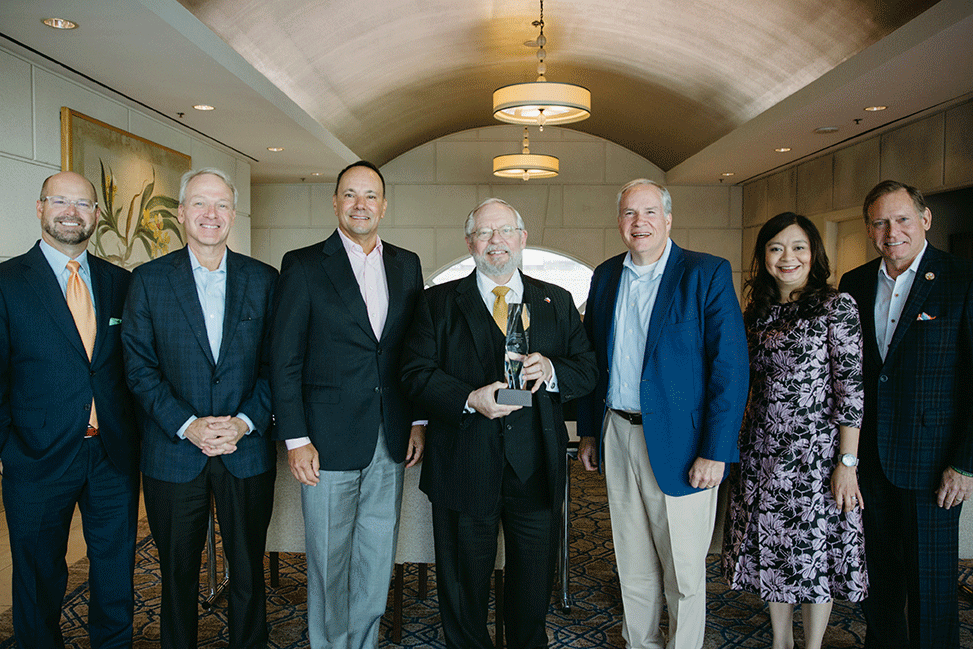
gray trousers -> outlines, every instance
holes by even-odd
[[[380,428],[374,456],[366,469],[350,471],[320,471],[320,482],[313,487],[301,485],[307,556],[308,630],[311,649],[376,649],[380,620],[385,612],[398,532],[398,524],[404,469],[389,456],[383,430]]]

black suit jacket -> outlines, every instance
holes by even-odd
[[[137,454],[137,438],[129,392],[125,385],[120,334],[123,305],[130,278],[128,271],[88,254],[93,297],[97,320],[97,334],[90,363],[56,277],[37,243],[26,253],[0,264],[0,451],[5,477],[26,481],[40,477],[51,478],[63,475],[82,445],[92,403],[95,399],[102,439],[111,461],[121,472],[134,473]]]
[[[498,438],[503,419],[490,420],[480,414],[463,413],[469,393],[496,380],[499,361],[489,340],[496,326],[479,293],[474,272],[463,279],[431,287],[424,293],[403,354],[403,380],[407,391],[430,416],[420,486],[434,504],[474,515],[483,515],[493,510],[499,498],[505,459]],[[567,437],[561,404],[590,392],[597,381],[595,356],[568,291],[523,275],[525,300],[530,310],[529,350],[548,357],[554,366],[560,392],[552,393],[542,387],[533,395],[533,407],[539,418],[543,453],[552,504],[561,502]]]
[[[376,445],[379,426],[381,422],[392,458],[399,463],[405,459],[414,409],[402,392],[398,372],[402,343],[423,286],[419,258],[415,254],[383,241],[383,257],[389,297],[388,314],[380,340],[373,332],[362,295],[337,230],[323,242],[285,254],[277,290],[272,341],[272,365],[271,378],[278,439],[309,437],[319,453],[321,469],[336,471],[364,469],[371,461]]]
[[[227,249],[225,306],[222,341],[218,360],[212,354],[187,248],[183,248],[135,268],[127,301],[122,334],[129,385],[141,408],[143,435],[142,471],[146,476],[170,482],[186,483],[198,475],[209,459],[191,441],[177,437],[177,431],[192,414],[198,417],[247,414],[256,429],[241,439],[234,453],[220,456],[227,469],[237,478],[251,477],[273,469],[276,459],[270,439],[271,408],[270,404],[268,343],[272,297],[277,273],[273,267]]]
[[[946,466],[951,466],[973,473],[973,422],[969,387],[973,371],[973,264],[929,246],[925,252],[884,362],[879,353],[875,332],[874,309],[880,260],[876,259],[846,273],[840,282],[840,290],[849,293],[859,305],[864,341],[865,412],[861,433],[860,454],[863,462],[878,462],[887,478],[899,488],[936,490]]]

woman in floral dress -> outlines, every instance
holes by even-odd
[[[731,588],[755,593],[768,602],[774,637],[773,649],[793,648],[793,605],[801,603],[806,648],[820,648],[835,597],[860,602],[867,591],[861,511],[864,505],[857,479],[857,447],[863,407],[862,376],[862,337],[856,304],[848,294],[840,294],[828,284],[829,265],[818,229],[805,217],[785,212],[770,219],[759,231],[747,287],[749,301],[745,313],[751,361],[751,393],[739,443],[741,460],[730,479],[730,500],[721,567]]]

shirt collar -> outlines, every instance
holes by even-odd
[[[64,271],[68,262],[72,259],[51,245],[42,238],[40,241],[40,248],[50,266],[51,266],[57,275]],[[87,251],[83,250],[75,259],[79,262],[80,269],[85,274],[90,276],[90,272]]]
[[[491,295],[494,288],[501,285],[477,269],[476,272],[476,277],[478,288],[482,295]],[[506,284],[502,284],[507,287],[518,296],[523,296],[524,289],[523,280],[520,271],[516,270]]]
[[[657,261],[647,265],[641,266],[634,264],[630,250],[626,255],[623,261],[623,266],[631,270],[640,279],[648,275],[649,280],[655,280],[663,274],[672,249],[672,240],[668,237],[663,253]]]
[[[225,273],[226,271],[227,254],[225,250],[218,268],[213,271],[210,271],[201,264],[189,246],[186,246],[190,259],[191,267],[194,272],[201,269],[210,272],[221,272]]]
[[[345,249],[348,255],[355,254],[366,257],[368,256],[364,251],[362,246],[350,238],[339,228],[336,228],[343,246]],[[376,234],[376,244],[372,251],[377,252],[381,257],[383,254],[383,244],[381,238]]]
[[[916,274],[925,252],[928,246],[928,241],[925,241],[922,249],[910,265],[906,270],[905,273],[909,273]],[[880,277],[883,276],[889,281],[894,283],[895,281],[888,273],[885,259],[883,258],[880,264],[879,271]]]

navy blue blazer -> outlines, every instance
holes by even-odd
[[[863,461],[878,462],[889,481],[903,489],[936,489],[947,465],[973,473],[973,401],[968,394],[973,368],[973,264],[928,245],[883,363],[876,340],[874,313],[880,258],[845,273],[840,281],[840,290],[849,293],[858,303],[864,338],[864,361],[865,411],[859,451]]]
[[[321,469],[332,471],[364,469],[372,460],[381,423],[392,458],[397,462],[404,461],[414,414],[412,405],[405,396],[398,377],[399,356],[423,286],[419,256],[383,240],[383,256],[389,299],[388,312],[381,339],[376,338],[368,317],[366,306],[337,229],[326,241],[286,253],[283,259],[274,312],[271,379],[277,425],[275,435],[280,439],[309,437],[319,454]]]
[[[218,360],[212,355],[187,248],[183,248],[135,268],[125,308],[122,332],[128,383],[140,409],[143,436],[141,467],[144,475],[170,482],[188,482],[200,473],[208,459],[191,441],[177,437],[177,430],[193,415],[198,417],[246,414],[257,429],[242,438],[235,452],[221,457],[227,469],[237,478],[253,477],[275,467],[275,453],[270,440],[271,410],[269,380],[269,337],[272,297],[278,271],[266,264],[227,249],[227,276],[223,336]]]
[[[749,389],[749,357],[741,310],[734,291],[729,263],[725,259],[698,252],[684,251],[674,243],[658,291],[647,334],[640,388],[641,409],[648,455],[659,486],[666,495],[679,496],[700,491],[689,484],[688,472],[697,457],[730,463],[739,461],[737,442]],[[615,305],[626,252],[598,265],[592,277],[584,324],[597,354],[599,377],[594,393],[579,400],[578,427],[579,435],[599,438],[599,458],[604,457],[602,433],[613,347]]]
[[[37,243],[26,253],[0,264],[0,451],[5,477],[23,481],[62,476],[81,448],[90,413],[90,403],[95,400],[103,443],[113,464],[122,472],[134,473],[137,454],[137,438],[130,396],[125,384],[119,323],[130,278],[129,272],[88,253],[93,297],[97,320],[97,333],[90,363],[80,336],[55,275]]]

